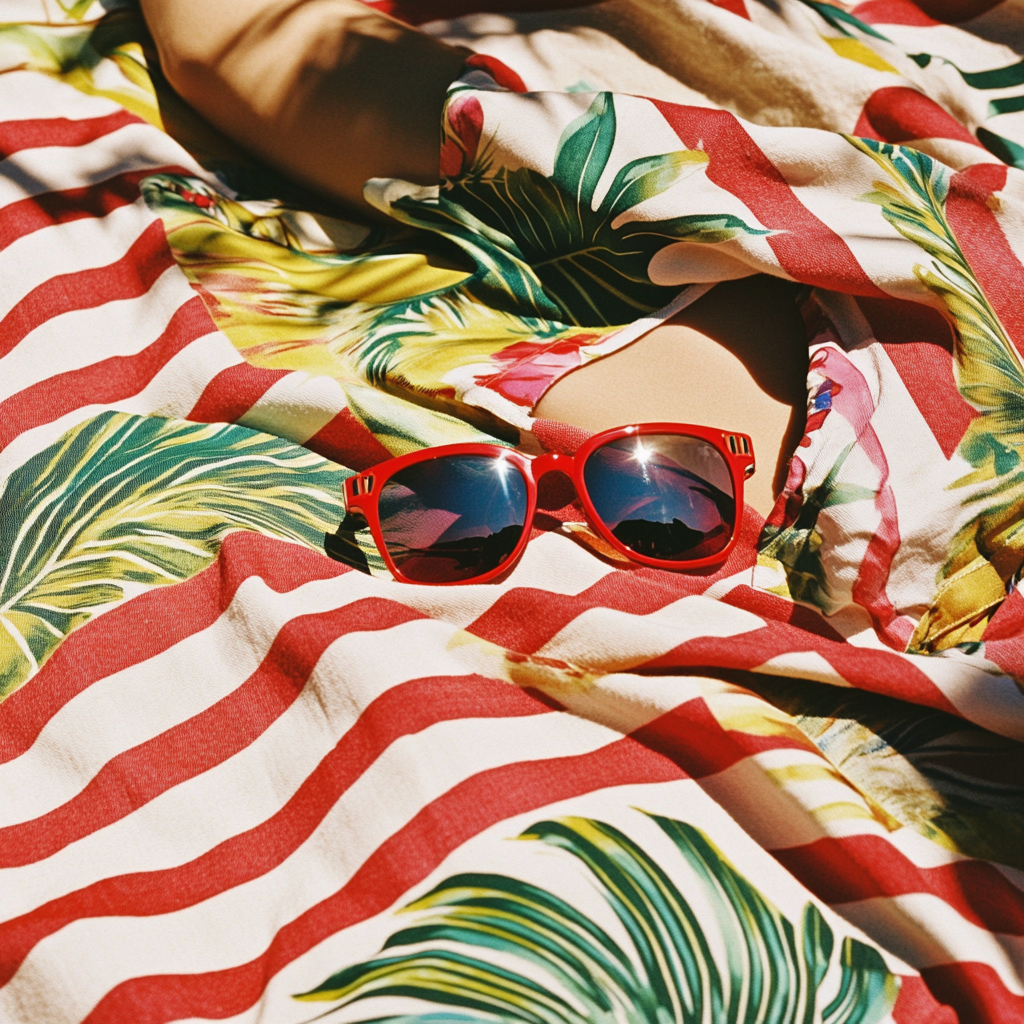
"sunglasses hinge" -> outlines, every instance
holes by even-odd
[[[343,490],[347,500],[349,493],[353,497],[365,496],[373,493],[374,488],[375,478],[373,473],[366,473],[364,474],[357,474],[349,478],[345,483]]]

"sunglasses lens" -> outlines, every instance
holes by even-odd
[[[722,454],[710,443],[687,435],[645,434],[613,440],[595,450],[587,459],[583,471],[585,487],[599,517],[619,541],[638,554],[669,562],[701,559],[721,552],[728,545],[736,525],[736,504],[731,472]]]
[[[398,569],[409,580],[425,583],[447,583],[471,580],[501,566],[513,553],[522,536],[527,514],[527,487],[522,474],[515,465],[500,456],[470,455],[447,455],[409,466],[392,475],[381,488],[378,506],[382,534],[388,552]]]

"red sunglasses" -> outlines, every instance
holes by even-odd
[[[364,517],[385,564],[397,581],[436,585],[487,582],[509,571],[522,556],[529,538],[537,502],[537,483],[548,472],[562,472],[572,480],[591,528],[611,546],[635,562],[667,569],[694,569],[723,562],[735,545],[743,506],[743,481],[755,471],[753,448],[748,435],[678,423],[648,423],[607,430],[591,436],[571,455],[550,452],[533,458],[499,445],[471,443],[430,448],[395,458],[348,478],[343,485],[346,510]]]

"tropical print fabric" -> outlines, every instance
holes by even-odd
[[[452,0],[401,0],[387,10],[480,52],[449,91],[437,188],[374,180],[365,191],[391,225],[358,225],[245,157],[168,91],[138,12],[129,4],[1,0],[0,48],[0,1022],[335,1021],[675,1024],[980,1024],[1024,1020],[1024,837],[1020,467],[1024,112],[1020,17],[1013,0],[955,27],[902,0],[859,3],[670,0],[497,13]],[[347,536],[346,563],[325,557],[346,475],[395,454],[455,440],[572,448],[580,433],[533,418],[534,405],[558,377],[635,339],[720,281],[760,272],[800,281],[810,354],[807,429],[767,524],[747,509],[740,546],[714,575],[688,576],[624,563],[591,534],[572,505],[546,512],[516,572],[496,585],[435,588],[394,584],[364,534]]]

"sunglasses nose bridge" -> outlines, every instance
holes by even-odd
[[[531,470],[537,490],[537,507],[542,510],[549,511],[560,509],[571,503],[576,496],[572,477],[574,462],[573,457],[554,452],[549,452],[532,460]]]
[[[534,482],[539,483],[542,477],[551,472],[560,472],[571,478],[574,462],[573,457],[556,452],[548,452],[532,460],[531,467]]]

